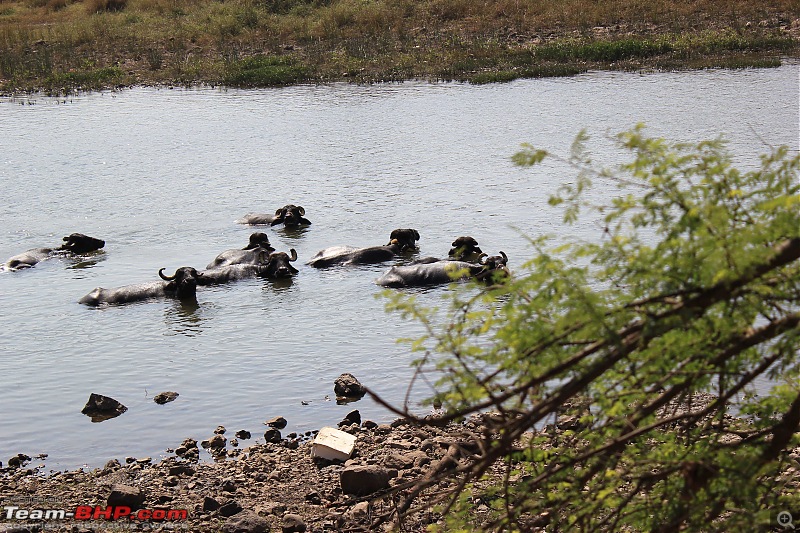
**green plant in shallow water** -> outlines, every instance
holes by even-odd
[[[569,157],[561,158],[527,145],[513,159],[520,166],[536,165],[549,156],[575,167],[579,176],[552,196],[550,204],[563,211],[566,224],[581,221],[588,211],[603,224],[595,242],[571,242],[550,250],[545,239],[531,240],[537,254],[511,282],[485,292],[453,291],[447,320],[402,295],[392,295],[389,308],[421,321],[428,333],[411,344],[421,355],[416,364],[421,375],[435,375],[435,401],[444,403],[446,414],[432,423],[442,424],[488,410],[494,413],[480,441],[482,452],[465,460],[456,470],[421,480],[400,499],[399,512],[412,510],[416,496],[445,478],[462,480],[442,493],[449,529],[474,527],[473,501],[460,491],[469,486],[472,495],[492,503],[482,529],[524,531],[546,526],[554,530],[737,531],[768,529],[782,509],[800,509],[800,496],[790,454],[800,443],[800,157],[781,147],[762,157],[757,168],[744,172],[735,168],[722,140],[678,144],[645,136],[641,127],[618,136],[619,148],[632,154],[631,160],[612,169],[595,168],[584,149],[586,137],[580,134]],[[496,468],[505,469],[507,484],[491,487],[482,484],[483,475]],[[754,380],[768,377],[773,389],[765,396],[755,395]],[[561,431],[539,431],[544,424],[556,421]],[[591,190],[597,180],[607,185],[599,195]]]

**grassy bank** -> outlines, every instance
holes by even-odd
[[[481,83],[527,77],[570,75],[591,69],[679,69],[684,68],[769,66],[779,64],[780,55],[798,55],[800,39],[800,0],[699,0],[689,3],[625,0],[499,0],[494,2],[467,0],[0,0],[0,93],[40,90],[56,93],[141,84],[266,86],[346,80],[361,82],[410,79],[459,80]]]

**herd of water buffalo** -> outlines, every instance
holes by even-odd
[[[296,249],[290,249],[289,253],[277,251],[271,246],[267,235],[261,231],[251,234],[247,247],[223,251],[203,270],[199,271],[191,267],[179,267],[172,276],[164,275],[165,267],[157,271],[161,280],[107,289],[98,287],[80,299],[80,303],[92,306],[107,304],[120,304],[162,297],[170,297],[186,301],[196,301],[196,287],[225,283],[240,279],[260,277],[275,279],[291,277],[299,272],[291,263],[297,260]],[[407,264],[394,266],[376,280],[376,284],[387,287],[414,287],[448,283],[457,280],[473,279],[488,283],[496,283],[509,276],[506,254],[501,251],[499,256],[489,256],[481,251],[475,238],[464,236],[455,239],[447,259],[428,257],[412,261]],[[420,235],[415,229],[405,228],[392,231],[387,245],[361,248],[342,246],[327,248],[318,252],[307,264],[316,268],[344,265],[374,264],[405,256],[416,250]],[[63,238],[64,244],[55,248],[35,248],[12,257],[4,263],[4,269],[10,271],[33,267],[40,261],[53,257],[78,256],[96,251],[106,246],[104,241],[77,232]],[[289,204],[279,209],[273,214],[249,214],[235,222],[251,225],[283,225],[293,227],[312,224],[306,219],[303,207]]]

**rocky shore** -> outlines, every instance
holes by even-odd
[[[479,418],[447,429],[414,426],[401,419],[386,425],[362,420],[355,410],[340,425],[340,429],[356,437],[355,449],[348,461],[331,461],[312,456],[313,435],[280,434],[281,418],[274,419],[264,435],[267,442],[244,447],[247,432],[237,432],[228,439],[226,428],[218,427],[210,438],[199,443],[189,438],[174,450],[174,455],[154,464],[150,458],[127,458],[122,465],[118,460],[109,461],[103,468],[44,474],[24,456],[16,456],[0,470],[0,532],[49,531],[80,533],[123,530],[144,531],[173,531],[242,533],[270,531],[290,532],[403,530],[420,531],[442,518],[430,508],[398,523],[392,513],[394,506],[392,497],[380,498],[393,488],[426,475],[453,458],[453,443],[467,442],[483,430]],[[159,517],[173,512],[174,519],[156,520],[106,519],[108,506],[130,507],[132,515],[142,510]],[[36,509],[74,511],[79,518],[43,519],[32,513]],[[207,462],[198,461],[200,447],[208,449],[216,460]],[[376,525],[375,520],[381,515],[389,514],[387,523]],[[26,520],[15,514],[20,510],[31,515]],[[185,510],[185,519],[174,512]]]

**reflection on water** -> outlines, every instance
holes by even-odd
[[[301,226],[291,227],[287,227],[282,225],[276,228],[277,233],[283,236],[287,239],[291,241],[299,240],[307,233],[311,231],[312,226],[305,225]]]
[[[193,337],[199,335],[203,330],[203,323],[204,319],[200,304],[196,301],[186,301],[174,299],[170,299],[171,304],[165,308],[164,315],[164,320],[167,327],[171,334],[183,335],[189,337]]]
[[[66,268],[76,270],[88,269],[93,267],[97,265],[106,259],[105,253],[101,253],[93,256],[90,258],[83,257],[79,258],[68,258],[67,261],[69,263]]]
[[[283,291],[290,290],[294,282],[293,277],[285,277],[281,278],[274,279],[270,278],[266,278],[264,286],[264,290]]]
[[[7,257],[77,231],[105,239],[104,252],[74,262],[47,261],[27,271],[0,275],[0,296],[13,313],[0,313],[0,405],[4,406],[0,456],[49,452],[49,468],[68,468],[130,456],[154,456],[190,437],[204,440],[218,424],[257,431],[263,420],[279,414],[289,420],[289,431],[303,432],[339,422],[351,408],[320,399],[333,393],[333,380],[347,371],[395,405],[404,401],[415,355],[395,339],[423,336],[422,326],[386,312],[374,280],[391,266],[425,256],[445,257],[456,236],[471,235],[490,256],[503,249],[514,272],[533,252],[525,236],[564,235],[560,212],[549,207],[547,197],[576,171],[551,161],[535,168],[517,169],[509,159],[523,141],[565,155],[578,131],[588,129],[593,160],[602,166],[619,162],[619,153],[607,136],[646,122],[648,134],[688,142],[725,135],[739,167],[754,167],[765,144],[798,146],[798,64],[777,69],[648,74],[596,73],[565,79],[520,80],[500,85],[423,84],[305,86],[253,91],[137,89],[75,97],[65,105],[40,97],[35,106],[17,106],[0,98],[0,175],[4,196],[0,206],[0,257]],[[296,277],[283,280],[249,280],[198,290],[197,305],[164,299],[94,311],[76,302],[95,287],[115,287],[157,278],[158,268],[203,267],[223,250],[243,247],[252,231],[264,231],[277,251],[297,250]],[[318,269],[303,264],[318,251],[336,245],[383,246],[395,228],[415,228],[420,232],[419,253],[379,265]],[[247,212],[271,212],[288,203],[303,206],[312,225],[293,228],[235,224]],[[87,394],[98,390],[120,400],[131,409],[107,424],[86,424],[80,411]],[[424,305],[441,305],[447,286],[406,290]],[[175,390],[181,397],[167,412],[142,393],[147,390]],[[367,398],[357,404],[363,418],[387,422],[392,416]],[[566,228],[571,238],[596,239],[603,230],[590,222]],[[413,406],[430,392],[422,389],[408,398]],[[597,189],[600,201],[616,191]]]

